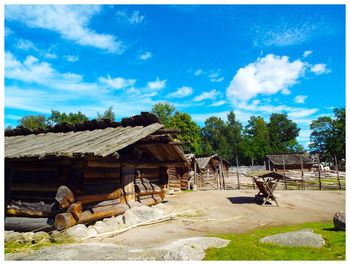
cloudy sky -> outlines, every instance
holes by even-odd
[[[25,115],[50,114],[52,109],[67,112],[81,111],[92,119],[112,105],[118,119],[151,110],[153,104],[159,101],[168,101],[174,104],[178,110],[188,112],[199,125],[203,126],[205,119],[211,116],[217,116],[225,120],[228,111],[233,110],[244,125],[251,115],[260,115],[267,120],[271,113],[287,113],[289,118],[295,121],[301,129],[298,140],[306,147],[309,140],[309,123],[321,115],[332,115],[334,107],[345,107],[345,5],[270,6],[238,5],[212,6],[140,5],[28,6],[5,5],[5,127],[18,125],[18,119]]]

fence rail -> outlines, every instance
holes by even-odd
[[[321,172],[319,179],[318,171],[304,172],[302,177],[302,172],[298,171],[286,171],[286,176],[290,178],[286,182],[286,186],[283,180],[279,182],[276,189],[283,190],[287,189],[291,190],[306,189],[312,190],[327,189],[339,189],[346,190],[346,172],[342,171],[339,171],[339,182],[338,179],[337,172],[335,171]],[[224,177],[225,185],[225,189],[256,189],[251,177],[246,177],[246,174],[253,171],[257,171],[264,170],[264,166],[255,166],[253,167],[230,167],[228,174]],[[238,177],[236,176],[238,171]]]

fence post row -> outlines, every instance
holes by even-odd
[[[321,175],[320,167],[320,163],[319,154],[317,154],[318,168],[319,182],[319,189],[322,190]]]
[[[334,158],[335,160],[335,164],[336,168],[337,176],[338,181],[339,189],[341,189],[341,184],[340,180],[339,171],[337,159],[336,155]]]

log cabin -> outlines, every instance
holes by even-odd
[[[311,171],[314,163],[308,156],[307,154],[301,153],[288,153],[286,154],[267,154],[265,160],[266,169],[269,170],[277,172],[282,172],[285,170],[295,170],[299,171],[302,170],[306,170]]]
[[[229,161],[215,154],[216,155],[197,155],[196,158],[195,158],[200,170],[199,184],[202,186],[209,185],[215,187],[217,184],[217,176],[220,174],[224,174],[222,175],[227,176],[229,165]]]
[[[163,201],[166,191],[169,187],[169,167],[186,167],[190,164],[183,151],[181,144],[174,142],[169,130],[165,129],[156,115],[144,111],[139,115],[123,119],[119,123],[107,119],[86,121],[82,123],[72,124],[66,122],[47,129],[30,129],[20,126],[15,129],[5,133],[5,163],[6,169],[5,228],[20,231],[64,229],[77,224],[83,224],[124,213],[127,209],[140,205],[152,205]]]

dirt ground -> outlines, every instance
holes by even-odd
[[[184,238],[209,235],[232,234],[238,232],[245,232],[265,227],[295,224],[309,222],[327,222],[331,221],[335,212],[340,211],[345,211],[345,191],[317,191],[311,190],[277,191],[279,207],[263,207],[255,203],[254,196],[257,192],[254,190],[239,190],[214,191],[183,192],[167,196],[164,209],[166,215],[195,209],[205,211],[198,219],[207,221],[196,222],[189,220],[176,220],[155,225],[134,228],[122,234],[111,237],[89,239],[87,242],[92,242],[111,243],[138,248],[152,248],[168,244],[176,240]]]

